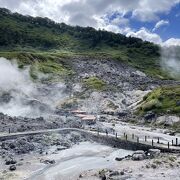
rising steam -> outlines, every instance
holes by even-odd
[[[19,69],[15,61],[10,61],[4,58],[0,58],[0,112],[13,116],[22,116],[31,117],[44,116],[54,111],[57,103],[64,100],[68,96],[65,92],[66,87],[63,83],[59,83],[49,84],[48,85],[40,83],[34,83],[31,78],[29,74],[29,67],[22,70]]]
[[[180,79],[180,47],[162,47],[161,54],[161,63],[163,70],[169,73],[172,77],[176,79]]]

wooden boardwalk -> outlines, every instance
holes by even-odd
[[[146,150],[154,148],[155,149],[159,149],[163,152],[180,153],[180,147],[178,143],[178,139],[172,146],[172,142],[167,142],[167,144],[163,144],[160,142],[158,143],[153,140],[148,139],[144,138],[144,140],[139,140],[139,138],[132,135],[131,137],[126,134],[122,136],[118,136],[117,132],[113,134],[108,134],[107,130],[105,133],[104,133],[96,131],[91,131],[82,129],[74,128],[60,128],[58,129],[53,129],[43,130],[24,132],[13,133],[7,134],[9,133],[0,134],[0,141],[16,139],[16,138],[33,135],[39,135],[57,133],[61,133],[78,132],[85,135],[87,138],[87,140],[93,139],[95,141],[99,143],[102,143],[111,146],[124,149],[139,150]]]

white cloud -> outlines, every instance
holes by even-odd
[[[152,3],[152,0],[115,0],[111,1],[107,0],[32,0],[25,0],[27,1],[21,0],[0,0],[0,6],[5,7],[23,14],[27,14],[35,16],[46,16],[55,20],[56,21],[60,22],[62,21],[67,23],[88,26],[92,25],[96,26],[96,23],[94,17],[97,16],[101,17],[110,12],[118,12],[124,14],[128,12],[132,12],[132,17],[142,21],[153,21],[158,20],[158,13],[162,13],[167,12],[176,4],[180,2],[180,0],[159,0],[155,2],[157,3]],[[125,19],[120,19],[123,20]]]
[[[167,20],[162,20],[158,21],[153,29],[153,31],[155,31],[160,28],[160,27],[169,25],[169,21]]]
[[[132,17],[141,21],[146,22],[154,21],[158,20],[158,15],[157,17],[156,13],[151,10],[147,10],[149,9],[145,10],[144,8],[140,9],[135,9],[132,14]]]
[[[125,36],[130,36],[140,38],[146,41],[152,42],[156,44],[160,44],[159,45],[168,47],[173,46],[180,46],[180,39],[172,38],[169,39],[165,41],[163,41],[159,35],[155,33],[153,33],[148,30],[144,28],[142,28],[138,31],[136,31],[136,32],[130,29],[127,29],[129,30],[123,33],[127,35]]]
[[[172,46],[180,46],[180,39],[171,38],[169,39],[163,43],[163,46],[169,46],[167,47]]]
[[[143,39],[143,40],[152,42],[157,44],[161,44],[162,43],[162,39],[161,38],[158,34],[154,33],[152,33],[146,29],[145,28],[141,28],[139,31],[135,32],[132,31],[126,34],[127,36],[131,36]]]
[[[179,4],[180,0],[160,0],[153,2],[155,1],[149,0],[140,0],[139,3],[138,7],[133,10],[133,14],[132,17],[136,18],[144,22],[151,21],[155,21],[159,19],[158,13],[168,13],[174,5],[175,6],[178,2]]]
[[[115,17],[111,22],[111,24],[119,26],[127,26],[129,23],[129,19],[119,16]]]

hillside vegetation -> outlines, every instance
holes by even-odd
[[[161,113],[171,114],[175,114],[180,115],[180,86],[164,86],[166,87],[161,87],[156,89],[145,96],[141,105],[138,110],[140,114],[143,114],[149,111],[152,111],[158,114]]]
[[[128,64],[148,74],[156,77],[165,78],[170,78],[167,74],[161,70],[160,66],[160,62],[159,47],[152,43],[143,41],[140,39],[132,37],[127,37],[121,34],[117,34],[110,32],[102,30],[96,30],[90,27],[69,26],[63,23],[57,23],[47,18],[24,16],[17,13],[11,13],[8,9],[0,8],[0,46],[1,56],[9,56],[15,58],[17,57],[21,59],[21,61],[34,60],[34,58],[30,58],[40,54],[47,58],[50,54],[54,57],[85,56],[90,56],[98,58],[109,58],[118,60]]]

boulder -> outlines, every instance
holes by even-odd
[[[180,106],[180,101],[177,101],[176,104],[176,106]]]
[[[159,156],[161,152],[159,149],[149,149],[149,151],[148,151],[150,155],[151,158],[154,158]]]
[[[13,163],[13,165],[17,163],[17,161],[11,158],[10,159],[6,159],[5,162],[6,165],[12,165]]]
[[[37,109],[43,112],[50,112],[50,109],[48,105],[35,99],[31,99],[33,100],[29,100],[25,102],[25,105],[29,105],[35,109]]]
[[[115,160],[117,161],[121,161],[125,158],[122,158],[116,157]]]
[[[110,173],[109,176],[109,177],[121,175],[120,174],[118,171],[114,171]]]
[[[11,101],[12,97],[10,93],[8,92],[5,93],[4,91],[4,93],[0,95],[0,101],[1,105],[3,103],[9,103]]]
[[[175,123],[180,122],[180,117],[176,116],[171,116],[167,115],[165,116],[161,116],[157,118],[156,123],[157,124],[161,124],[162,125],[163,124],[167,126],[171,126]]]
[[[123,117],[128,115],[128,112],[122,111],[123,112],[119,112],[115,113],[120,117]]]
[[[121,170],[120,175],[124,175],[125,174],[123,170],[122,172]]]
[[[9,168],[10,171],[15,171],[16,170],[16,166],[15,165],[11,165]]]
[[[156,115],[156,114],[152,112],[147,112],[149,113],[145,114],[144,118],[146,119],[144,120],[151,120],[155,119]]]
[[[55,164],[55,160],[48,160],[50,159],[42,160],[41,158],[40,162],[46,164]]]
[[[145,152],[140,150],[136,151],[135,151],[132,156],[132,160],[134,161],[138,161],[143,160],[146,158]]]

